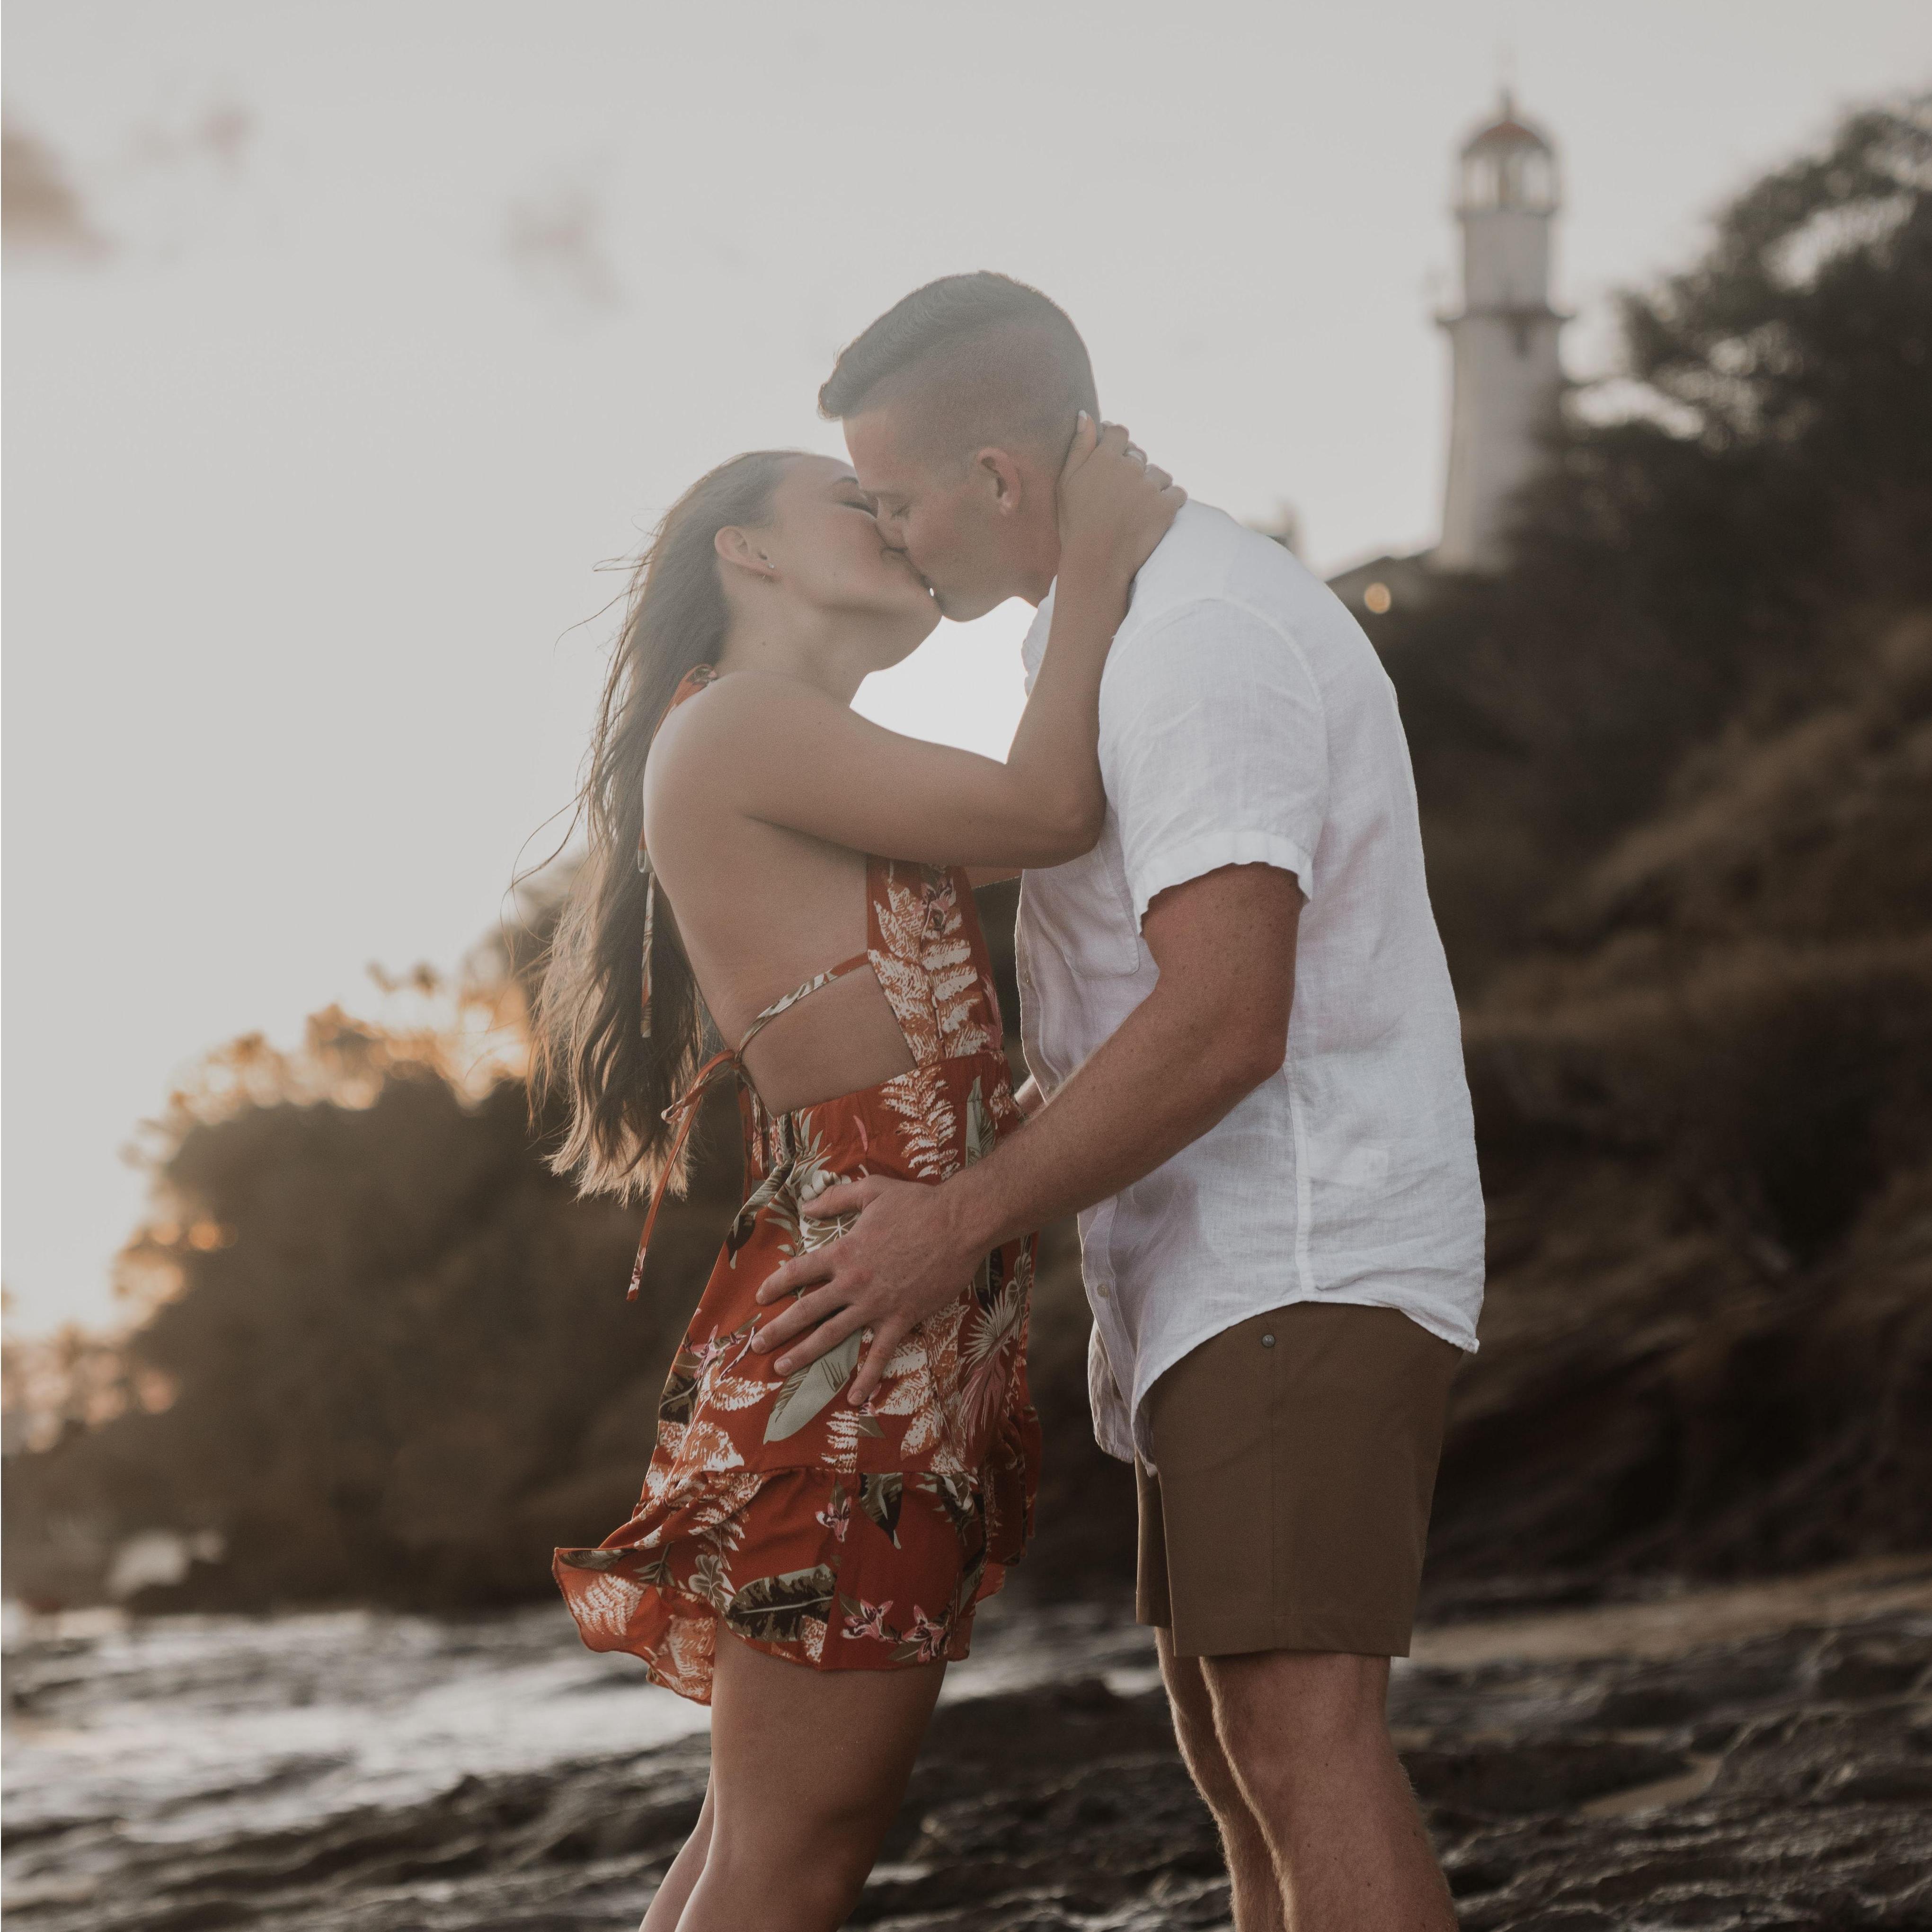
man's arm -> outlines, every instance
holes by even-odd
[[[1119,1192],[1199,1137],[1283,1064],[1301,895],[1293,874],[1263,864],[1224,867],[1161,892],[1148,904],[1142,931],[1160,974],[1155,989],[1033,1119],[982,1160],[938,1187],[873,1178],[829,1190],[805,1209],[816,1216],[864,1210],[843,1238],[779,1268],[758,1291],[765,1304],[806,1287],[795,1304],[759,1333],[754,1349],[784,1349],[778,1367],[789,1373],[863,1328],[874,1336],[848,1394],[854,1404],[868,1399],[900,1340],[917,1322],[952,1300],[992,1246]]]

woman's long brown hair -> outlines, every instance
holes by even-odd
[[[655,731],[684,676],[719,653],[729,620],[714,538],[726,526],[760,527],[770,521],[772,496],[794,453],[760,451],[737,456],[700,478],[664,515],[632,580],[622,626],[602,694],[579,808],[588,844],[562,909],[536,1001],[531,1086],[536,1100],[561,1090],[568,1104],[568,1128],[548,1165],[576,1180],[580,1192],[634,1196],[650,1185],[666,1159],[671,1135],[662,1114],[698,1069],[705,1042],[705,1019],[694,977],[667,908],[660,904],[652,942],[650,1034],[641,1029],[646,883],[635,861],[642,830],[644,771]],[[670,1184],[680,1191],[686,1180],[681,1159]]]

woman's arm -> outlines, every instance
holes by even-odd
[[[1101,434],[1084,421],[1059,482],[1062,548],[1048,650],[1005,762],[885,730],[802,680],[756,673],[725,679],[706,694],[690,724],[728,761],[730,800],[736,810],[847,846],[929,862],[1005,870],[1063,862],[1091,848],[1106,812],[1097,757],[1099,686],[1108,648],[1126,611],[1133,577],[1167,530],[1185,496],[1164,474],[1126,456],[1126,431],[1112,424]]]

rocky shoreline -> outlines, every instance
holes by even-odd
[[[1883,1568],[1588,1611],[1453,1625],[1426,1633],[1391,1690],[1396,1734],[1471,1932],[1684,1927],[1932,1927],[1932,1564]],[[416,1796],[302,1816],[302,1762],[281,1768],[292,1802],[278,1822],[260,1808],[225,1829],[219,1788],[140,1806],[10,1807],[5,1844],[6,1907],[22,1932],[188,1932],[238,1925],[299,1932],[552,1932],[630,1927],[694,1816],[706,1776],[706,1743],[697,1734],[644,1751],[600,1751],[529,1771],[485,1771]],[[1016,1606],[940,1709],[902,1812],[854,1923],[898,1932],[1142,1932],[1225,1925],[1227,1891],[1213,1830],[1179,1763],[1144,1639],[1111,1610]],[[10,1742],[44,1753],[85,1718],[88,1640],[27,1634],[8,1654]]]

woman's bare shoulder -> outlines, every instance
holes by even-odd
[[[747,670],[720,678],[679,704],[661,726],[646,766],[647,792],[739,790],[742,779],[774,754],[804,752],[853,719],[850,710],[808,681],[782,674]]]

